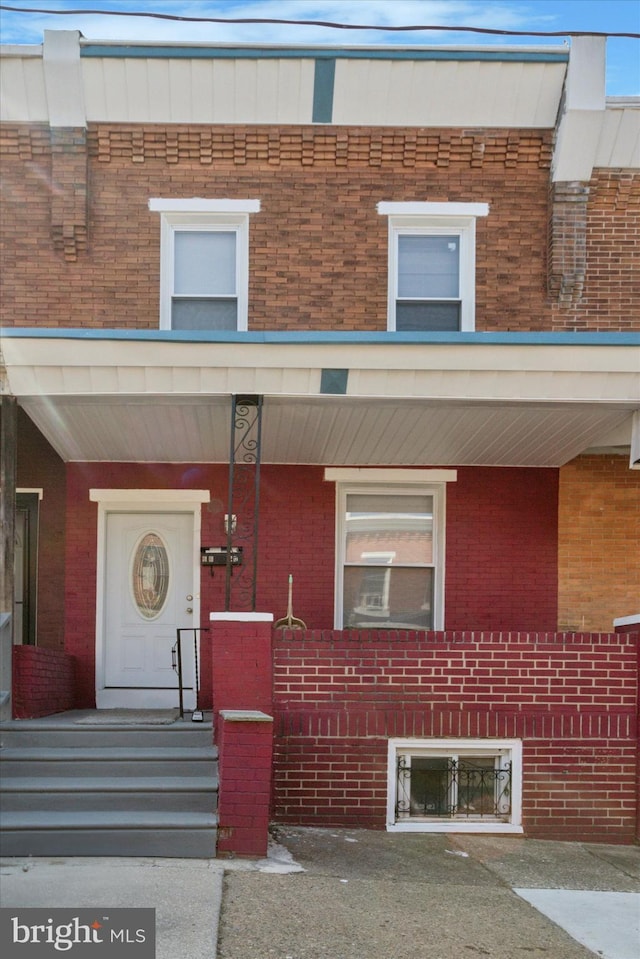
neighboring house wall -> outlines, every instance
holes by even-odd
[[[622,170],[594,174],[587,200],[587,236],[577,238],[590,268],[581,300],[555,306],[547,293],[547,239],[552,201],[549,194],[551,131],[392,130],[383,128],[288,126],[91,125],[87,131],[57,131],[50,137],[47,127],[5,124],[2,130],[5,180],[3,325],[157,329],[159,312],[160,217],[148,209],[149,197],[260,198],[261,210],[250,221],[249,329],[384,330],[387,311],[387,218],[376,211],[378,201],[456,201],[489,203],[490,213],[477,222],[476,323],[477,330],[621,330],[638,328],[632,309],[632,273],[637,254],[631,243],[621,251],[619,236],[631,229],[640,199],[640,179]],[[553,268],[559,276],[585,267],[564,262],[576,254],[556,238]],[[50,292],[45,302],[37,292],[45,288]]]
[[[459,468],[457,482],[449,485],[447,508],[447,538],[446,626],[452,629],[556,629],[556,544],[557,470]],[[294,574],[294,612],[311,628],[333,628],[335,540],[335,484],[324,481],[322,468],[263,465],[261,472],[257,608],[273,613],[276,618],[286,614],[288,574]],[[95,675],[97,505],[89,500],[90,488],[202,488],[211,490],[211,502],[202,511],[202,544],[217,546],[227,542],[222,526],[226,506],[228,470],[223,465],[107,464],[67,464],[67,599],[66,650],[78,658],[81,703],[89,707],[94,703]],[[225,569],[221,568],[203,569],[201,579],[202,626],[208,626],[209,611],[224,609]],[[211,674],[205,652],[201,676]],[[203,698],[211,693],[203,686]]]
[[[386,820],[387,742],[392,737],[467,737],[484,741],[509,737],[523,740],[523,826],[527,836],[551,839],[633,842],[636,828],[636,806],[638,635],[522,633],[403,633],[281,632],[274,630],[275,821],[312,825],[384,828]]]
[[[65,465],[26,414],[19,408],[18,413],[19,435],[17,465],[17,488],[42,489],[43,493],[39,502],[38,529],[37,624],[36,642],[38,646],[62,650],[65,644],[64,601],[65,571],[64,561],[66,517],[66,499],[65,492],[66,480]]]
[[[578,332],[589,330],[638,330],[640,326],[638,307],[640,300],[640,258],[638,236],[640,217],[640,174],[632,170],[595,169],[590,181],[554,185],[550,199],[549,255],[548,259],[549,291],[553,300],[553,329]]]
[[[602,455],[586,455],[577,458],[560,469],[559,502],[559,603],[558,624],[560,629],[584,631],[612,629],[614,619],[636,613],[640,597],[640,472],[629,469],[628,456]]]

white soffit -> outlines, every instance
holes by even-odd
[[[207,123],[309,123],[312,115],[314,64],[311,59],[227,59],[92,57],[82,59],[82,66],[88,122]]]
[[[337,343],[195,342],[6,337],[3,346],[10,389],[64,460],[115,461],[227,462],[229,445],[229,394],[257,393],[265,396],[263,462],[330,465],[560,465],[627,425],[640,397],[640,350],[631,346],[441,343],[432,344]],[[320,395],[322,369],[348,369],[347,395]]]
[[[323,368],[349,370],[347,393],[350,397],[490,401],[617,403],[637,407],[640,394],[640,348],[633,346],[506,344],[478,345],[474,343],[396,344],[358,342],[339,343],[223,342],[214,343],[111,339],[97,340],[5,337],[3,347],[10,389],[15,396],[130,396],[141,395],[210,396],[246,393],[280,396],[318,396]]]
[[[385,48],[299,47],[243,48],[236,53],[221,46],[189,53],[189,45],[165,43],[166,57],[151,44],[97,43],[81,39],[77,31],[45,31],[44,47],[3,47],[0,66],[3,90],[3,120],[57,122],[64,118],[59,108],[83,110],[81,125],[88,123],[307,124],[313,122],[317,61],[336,62],[331,94],[330,124],[343,125],[545,129],[554,127],[567,69],[566,51],[554,44],[519,51],[523,59],[513,59],[513,48],[433,48],[433,54],[412,48],[384,52]]]
[[[603,168],[640,169],[640,97],[633,100],[608,100],[601,127],[600,134],[595,156],[595,166]]]
[[[558,466],[599,442],[602,436],[621,426],[631,436],[631,411],[594,405],[440,403],[425,399],[421,401],[354,399],[347,397],[266,397],[264,402],[262,432],[262,462],[338,466],[392,465],[396,466],[449,465]],[[34,397],[21,399],[20,404],[65,461],[172,462],[228,463],[230,420],[230,397],[120,397]]]
[[[36,47],[20,47],[2,48],[0,59],[0,120],[4,122],[47,122],[49,115],[42,56],[42,46]],[[20,49],[20,55],[7,55],[7,48],[11,53]]]
[[[430,60],[384,61],[360,59],[337,60],[333,123],[346,125],[362,123],[379,126],[484,127],[553,128],[557,115],[567,63],[533,63],[473,60]]]

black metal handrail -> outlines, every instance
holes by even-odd
[[[197,638],[196,634],[203,631],[208,632],[210,628],[192,627],[176,628],[176,642],[171,651],[172,655],[172,667],[177,674],[178,680],[179,702],[179,714],[181,719],[184,718],[183,676],[182,663],[182,641],[181,634],[185,632],[193,632],[194,668],[194,692],[197,696],[199,681],[199,668]]]

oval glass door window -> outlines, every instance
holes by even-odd
[[[170,573],[168,551],[162,539],[157,533],[149,532],[142,537],[137,546],[133,556],[131,585],[134,601],[140,615],[149,620],[153,619],[160,614],[166,601],[169,589],[169,577]]]

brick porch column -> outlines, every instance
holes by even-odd
[[[212,650],[212,680],[214,723],[214,740],[219,747],[218,853],[264,857],[267,851],[272,777],[273,723],[272,714],[272,633],[273,615],[262,613],[224,613],[210,613]]]
[[[218,720],[218,738],[220,779],[218,803],[218,833],[217,848],[219,855],[232,854],[264,858],[267,852],[271,794],[273,738],[273,718],[261,711],[241,710],[221,710]]]

